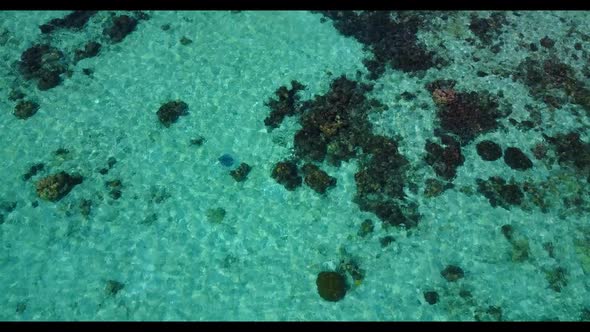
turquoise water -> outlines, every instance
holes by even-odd
[[[590,320],[590,136],[590,86],[588,12],[455,12],[370,14],[360,13],[185,11],[107,12],[71,15],[69,11],[0,11],[0,176],[0,320],[296,320],[461,321],[484,320]],[[269,126],[273,109],[292,112]],[[293,164],[295,174],[280,172],[279,161]],[[482,140],[499,145],[499,156],[482,146]],[[321,272],[331,272],[329,287],[319,281]],[[90,52],[89,41],[101,44],[98,52]]]

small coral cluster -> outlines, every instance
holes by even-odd
[[[38,196],[44,200],[53,201],[58,201],[69,193],[75,185],[82,183],[83,177],[77,174],[71,175],[63,171],[43,178],[36,183],[36,191]]]

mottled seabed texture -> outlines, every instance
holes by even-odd
[[[0,320],[320,320],[439,321],[590,320],[590,65],[589,12],[361,12],[143,11],[130,12],[4,11],[0,15]]]

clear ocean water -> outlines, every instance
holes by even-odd
[[[282,11],[147,11],[139,12],[1,11],[0,24],[0,320],[44,321],[48,320],[329,321],[453,321],[590,320],[590,14],[586,12],[398,12],[386,13]]]

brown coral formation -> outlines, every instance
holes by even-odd
[[[43,178],[36,183],[36,191],[38,196],[42,199],[50,201],[58,201],[69,193],[75,185],[82,183],[83,177],[77,174],[71,175],[63,171]]]
[[[306,184],[311,188],[318,193],[323,194],[330,188],[334,187],[336,184],[336,178],[329,176],[325,171],[321,170],[318,166],[311,164],[307,164],[303,166],[302,170],[305,176],[304,180]]]

